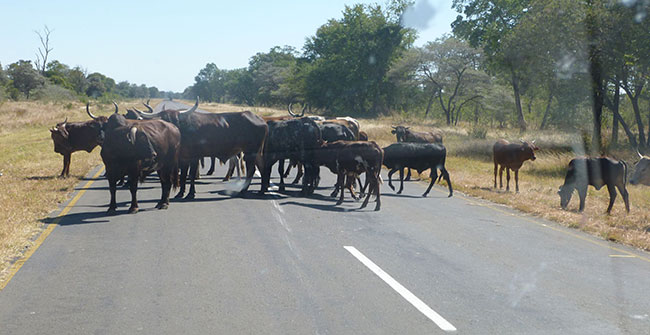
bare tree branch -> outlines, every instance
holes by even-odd
[[[40,31],[33,31],[38,35],[41,45],[38,49],[38,54],[36,54],[37,60],[36,58],[35,64],[38,71],[43,75],[44,75],[46,69],[47,61],[49,54],[53,49],[49,46],[50,34],[54,31],[50,29],[45,24],[44,29],[42,35]]]

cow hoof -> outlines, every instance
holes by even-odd
[[[129,207],[128,213],[130,214],[134,214],[138,212],[139,210],[139,208],[137,207],[131,207],[130,209]]]
[[[179,192],[179,193],[175,195],[174,199],[182,199],[184,195],[184,194]]]
[[[279,186],[278,191],[280,192],[284,192],[285,191],[285,187],[283,186]]]
[[[448,196],[448,198],[452,197],[453,195],[453,193],[450,193]]]
[[[212,175],[214,172],[214,170],[209,170],[206,175]]]
[[[166,203],[162,203],[164,204],[160,204],[155,207],[158,209],[168,209],[168,206],[170,206]]]
[[[380,206],[376,206],[374,210],[375,211],[379,211],[380,210]]]
[[[400,195],[402,192],[403,191],[398,191],[396,194]]]
[[[230,178],[224,178],[223,177],[222,182],[226,182],[230,180]]]
[[[428,193],[425,193],[421,196],[423,197],[427,197],[428,195]]]
[[[188,194],[184,199],[185,200],[193,200],[195,198],[195,194],[191,193],[192,194]]]
[[[114,214],[116,211],[116,207],[109,207],[107,211],[108,214]]]

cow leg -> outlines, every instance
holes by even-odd
[[[188,174],[189,164],[186,162],[180,162],[180,183],[179,192],[175,195],[175,199],[179,199],[183,198],[184,193]]]
[[[130,191],[131,195],[131,205],[128,211],[129,214],[133,214],[138,212],[137,194],[138,182],[138,175],[137,171],[131,171],[128,176],[130,181],[129,186]]]
[[[340,188],[340,186],[338,182],[338,174],[337,176],[337,181],[335,185],[334,186],[334,191],[329,195],[332,197],[336,197],[338,194],[338,192]]]
[[[248,153],[244,155],[244,159],[246,164],[246,178],[244,186],[239,193],[243,193],[247,192],[250,185],[252,181],[255,170],[256,164],[261,164],[261,157],[259,159],[260,153]],[[268,188],[269,179],[267,179],[266,187]],[[269,168],[269,173],[268,177],[270,178],[270,165]],[[266,192],[266,188],[264,188],[264,182],[262,186]]]
[[[292,182],[292,184],[297,184],[303,176],[304,174],[304,168],[302,163],[298,162],[299,163],[296,163],[297,170],[297,174],[295,178]]]
[[[579,211],[581,212],[584,210],[585,206],[586,197],[587,193],[587,187],[586,185],[583,187],[576,188],[578,192],[580,202],[579,205]]]
[[[616,198],[617,194],[614,185],[612,185],[608,184],[607,187],[609,194],[610,198],[609,203],[607,210],[607,213],[610,214],[612,208]]]
[[[284,175],[283,177],[284,167],[284,159],[282,159],[278,161],[278,172],[280,176],[280,179],[279,192],[284,192],[285,190]]]
[[[355,182],[355,177],[353,176],[348,175],[346,178],[346,187],[349,191],[354,200],[357,201],[361,199],[355,194],[353,187],[353,183]]]
[[[406,181],[410,181],[411,177],[411,170],[410,168],[406,168],[407,174],[405,181],[406,179]]]
[[[370,181],[375,184],[374,185],[374,192],[376,196],[376,202],[375,211],[379,211],[381,206],[380,193],[380,176],[381,168],[378,169],[380,170],[376,172],[372,175],[366,175],[366,178],[371,178]],[[373,193],[369,189],[368,191],[369,195]],[[368,181],[365,182],[368,183]]]
[[[494,187],[496,190],[497,186],[497,175],[498,165],[495,161],[494,166]]]
[[[398,169],[396,168],[392,168],[388,173],[388,184],[390,188],[391,188],[394,192],[395,188],[392,183],[392,176]]]
[[[520,170],[516,169],[518,170],[514,170],[515,174],[516,191],[516,193],[519,193],[518,180],[518,171]]]
[[[284,172],[284,177],[286,178],[288,177],[293,165],[291,160],[290,160],[288,165],[285,171]]]
[[[505,168],[506,170],[505,166],[501,166],[499,169],[499,189],[502,189],[503,187],[502,178],[503,180],[503,172]]]
[[[447,170],[443,167],[441,170],[441,175],[444,179],[448,185],[449,193],[448,197],[452,197],[453,195],[453,189],[449,174]]]
[[[116,200],[117,178],[112,174],[114,173],[107,173],[107,178],[109,183],[110,201],[109,207],[107,212],[109,213],[113,213],[115,212],[117,208]]]
[[[172,185],[172,172],[167,169],[157,170],[161,184],[162,192],[161,199],[158,203],[155,208],[160,209],[167,209],[169,204],[169,198],[170,192]]]
[[[427,196],[438,177],[437,173],[437,169],[436,167],[432,167],[431,169],[431,173],[430,178],[431,176],[431,181],[428,187],[425,192],[422,196],[424,197],[428,197]]]
[[[216,166],[216,159],[215,157],[211,157],[211,166],[207,173],[207,175],[212,175],[214,173]]]
[[[506,168],[506,179],[507,183],[506,187],[506,191],[509,191],[510,172],[510,169],[508,168]]]
[[[621,194],[625,203],[626,210],[629,214],[630,210],[629,199],[629,193],[628,193],[624,184],[620,185],[618,185],[616,186]]]
[[[198,160],[192,160],[190,163],[189,167],[190,187],[187,196],[183,199],[187,200],[190,200],[195,198],[195,183],[196,175],[198,171]]]
[[[222,181],[225,181],[223,182],[230,180],[234,172],[237,163],[233,161],[235,158],[235,156],[228,158],[228,168],[227,172]]]
[[[340,185],[344,185],[345,179],[345,175],[343,172],[339,172],[337,178],[337,184]],[[340,196],[339,200],[337,201],[336,205],[340,205],[343,203],[344,199],[344,192],[345,194],[343,187],[341,187]]]
[[[397,193],[397,194],[401,194],[403,190],[403,173],[404,175],[403,170],[404,169],[400,169],[399,171],[400,183],[400,187]]]
[[[61,178],[65,178],[68,175],[69,175],[69,169],[71,154],[64,154],[63,157],[63,167],[61,173],[59,177]]]

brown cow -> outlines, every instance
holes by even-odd
[[[536,159],[534,151],[539,150],[539,148],[534,144],[535,140],[529,143],[522,140],[520,144],[511,143],[503,139],[499,139],[493,146],[494,172],[494,188],[498,187],[496,181],[497,175],[497,170],[499,170],[499,188],[503,188],[502,179],[503,170],[505,169],[507,173],[506,178],[507,180],[506,191],[509,191],[510,170],[515,171],[516,192],[519,192],[518,181],[518,172],[525,161],[529,159],[533,161]],[[498,168],[500,164],[500,170]]]
[[[72,152],[84,150],[90,153],[96,146],[101,145],[101,129],[103,124],[107,122],[107,118],[103,116],[99,117],[94,117],[89,111],[87,103],[86,110],[93,120],[82,122],[67,122],[67,117],[64,122],[59,123],[54,127],[50,129],[52,139],[54,143],[54,151],[63,156],[63,168],[59,177],[65,177],[69,176],[69,172]]]
[[[418,132],[410,130],[410,127],[400,126],[392,126],[393,130],[390,132],[396,136],[398,142],[403,142],[426,143],[432,143],[443,144],[442,135],[438,132]]]

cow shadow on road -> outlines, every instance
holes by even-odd
[[[45,224],[50,224],[55,223],[61,226],[77,225],[82,224],[87,224],[106,223],[111,221],[105,218],[112,216],[106,213],[104,210],[100,212],[87,212],[68,214],[63,216],[57,217],[50,217],[39,220]]]

